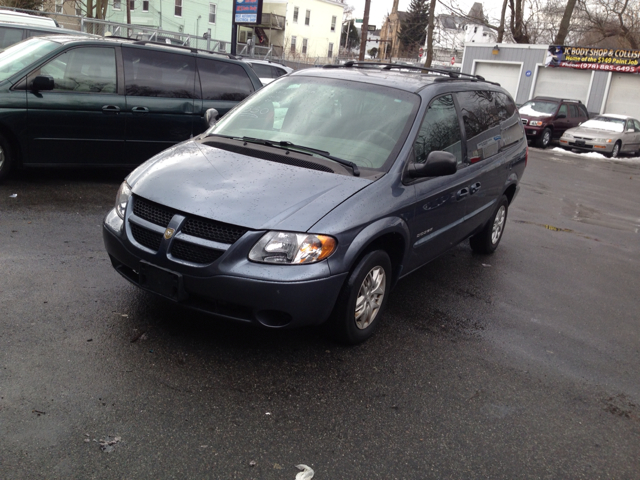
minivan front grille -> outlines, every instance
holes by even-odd
[[[196,217],[190,217],[185,222],[181,230],[183,233],[204,239],[227,244],[232,244],[248,231],[248,230],[237,226],[200,218]]]
[[[133,209],[133,213],[137,216],[155,224],[166,228],[173,217],[175,213],[175,211],[167,207],[145,199],[141,197],[136,196],[134,200]]]
[[[171,255],[176,258],[194,263],[203,264],[208,264],[213,262],[219,258],[224,252],[219,250],[206,247],[176,239],[172,244],[171,251]]]
[[[138,243],[154,251],[158,251],[160,247],[163,236],[161,233],[154,232],[133,223],[130,223],[131,231],[134,238]]]

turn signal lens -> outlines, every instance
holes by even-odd
[[[281,232],[268,232],[259,240],[249,253],[250,260],[262,263],[289,264],[308,264],[318,262],[328,257],[335,251],[337,244],[336,240],[330,236],[301,233]]]

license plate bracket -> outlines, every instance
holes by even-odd
[[[585,145],[585,141],[583,140],[576,140],[575,143],[577,145],[583,146]]]
[[[139,274],[139,280],[140,286],[153,292],[176,301],[182,300],[186,298],[186,293],[183,287],[183,280],[182,275],[174,272],[154,265],[144,261],[140,261]]]

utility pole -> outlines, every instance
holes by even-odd
[[[365,0],[365,6],[361,35],[361,43],[360,48],[359,61],[363,61],[365,56],[367,38],[368,28],[369,13],[370,9],[370,4],[371,0]]]

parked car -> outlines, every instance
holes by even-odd
[[[10,10],[0,9],[0,23],[14,23],[22,25],[39,26],[44,27],[57,28],[59,26],[55,20],[49,17],[42,15],[36,15]]]
[[[293,69],[285,65],[276,62],[249,58],[243,58],[242,60],[249,64],[254,70],[258,76],[262,84],[265,85],[282,76],[294,71]]]
[[[47,26],[12,23],[8,23],[0,22],[0,51],[27,38],[38,36],[59,35],[91,36],[88,34],[55,26]]]
[[[580,100],[574,100],[549,97],[535,97],[522,105],[519,110],[528,140],[534,142],[538,147],[545,148],[554,140],[559,139],[566,130],[577,126],[589,119],[589,113]]]
[[[202,135],[162,152],[132,172],[120,187],[114,208],[105,216],[103,234],[106,249],[117,272],[136,286],[190,307],[227,318],[273,328],[316,325],[329,321],[336,338],[347,343],[359,343],[370,337],[378,325],[392,287],[397,281],[467,238],[475,252],[491,253],[497,248],[504,231],[508,208],[516,195],[527,160],[527,142],[515,104],[505,90],[476,76],[455,74],[450,77],[409,72],[389,63],[386,71],[353,62],[348,65],[299,70],[253,94]],[[277,118],[273,108],[287,109],[282,118]]]
[[[221,55],[205,53],[187,48],[122,39],[57,35],[29,39],[10,47],[0,54],[0,178],[5,177],[12,165],[39,166],[72,165],[108,166],[119,165],[136,165],[168,147],[200,133],[207,127],[202,117],[207,108],[214,108],[223,115],[240,101],[262,86],[257,76],[247,64]]]
[[[560,139],[560,146],[568,150],[595,151],[610,157],[617,157],[622,153],[626,153],[640,155],[640,122],[636,119],[628,116],[611,114],[605,114],[594,117],[576,128],[568,129]]]

